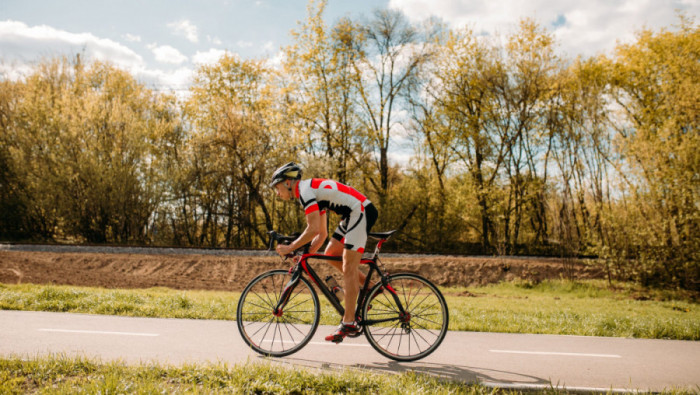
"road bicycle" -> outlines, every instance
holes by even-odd
[[[381,247],[396,231],[378,233],[372,232],[367,235],[378,242],[371,257],[361,259],[361,265],[367,265],[368,269],[366,279],[360,287],[356,310],[357,320],[362,330],[352,337],[364,334],[370,345],[383,356],[398,361],[412,361],[424,358],[436,350],[446,335],[449,319],[448,307],[443,296],[437,287],[422,276],[411,273],[389,274],[380,270],[379,254]],[[286,262],[291,259],[292,264],[289,270],[274,270],[263,273],[251,280],[242,293],[238,303],[237,324],[243,339],[254,351],[267,356],[282,357],[295,353],[309,343],[316,331],[320,320],[320,305],[316,287],[341,317],[345,314],[341,299],[335,292],[335,287],[326,285],[310,265],[309,260],[326,260],[342,261],[342,257],[308,253],[308,243],[282,259]],[[270,247],[271,251],[276,243],[290,244],[296,236],[286,236],[270,231]],[[371,280],[375,274],[379,279],[374,285]]]

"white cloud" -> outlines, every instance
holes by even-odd
[[[88,33],[71,33],[48,26],[29,26],[24,23],[15,21],[0,21],[0,76],[13,80],[21,79],[31,74],[36,64],[46,58],[62,56],[73,56],[79,53],[87,61],[97,60],[109,62],[119,68],[128,71],[139,81],[151,87],[163,90],[174,90],[179,94],[185,91],[191,83],[193,70],[184,66],[172,71],[148,68],[142,57],[129,48],[112,40],[100,38]],[[158,47],[154,45],[149,46],[154,52],[158,51],[172,61],[180,57],[187,59],[176,50],[169,55],[166,47]]]
[[[271,52],[275,50],[276,49],[275,46],[274,42],[270,41],[267,41],[263,46],[263,50],[267,52]]]
[[[251,43],[253,42],[240,40],[236,42],[236,45],[241,48],[249,48],[253,46],[255,44]]]
[[[182,67],[172,71],[166,71],[155,69],[143,70],[139,76],[139,80],[148,85],[156,86],[158,89],[167,91],[170,90],[181,91],[187,89],[192,82],[193,70],[186,67]]]
[[[678,22],[676,10],[686,11],[691,15],[700,15],[700,0],[674,0],[590,0],[583,2],[579,0],[472,0],[468,2],[457,0],[390,0],[388,7],[401,10],[412,20],[417,21],[425,19],[428,15],[427,10],[434,15],[443,19],[453,28],[469,27],[477,33],[504,34],[514,31],[519,20],[524,17],[533,18],[554,35],[563,51],[572,56],[580,54],[587,56],[612,50],[618,40],[622,42],[632,42],[635,33],[645,27],[656,29],[663,27],[670,27]]]
[[[130,42],[141,42],[141,37],[137,35],[133,35],[128,33],[122,36],[124,39]]]
[[[159,46],[155,44],[152,44],[147,47],[152,51],[155,56],[155,59],[159,62],[173,64],[181,64],[189,59],[185,56],[178,50],[172,46],[166,45]]]
[[[215,45],[221,45],[222,43],[221,39],[220,39],[217,37],[212,37],[208,35],[207,36],[207,41]]]
[[[111,40],[97,37],[90,33],[74,33],[56,29],[47,25],[29,26],[23,22],[9,21],[0,21],[0,51],[4,63],[10,63],[20,70],[25,66],[34,64],[44,58],[81,54],[88,59],[106,61],[131,72],[135,72],[146,67],[143,58],[131,49],[121,44]]]
[[[227,54],[232,57],[232,54],[227,51],[223,50],[217,49],[212,48],[205,52],[198,51],[192,58],[192,62],[196,64],[211,64],[215,63],[222,57]]]
[[[198,39],[197,27],[188,20],[180,20],[182,21],[173,22],[166,25],[172,30],[174,34],[185,37],[189,41],[196,44],[199,40]]]
[[[5,78],[12,81],[20,80],[32,73],[33,67],[27,64],[23,64],[15,62],[8,64],[7,65],[4,61],[0,61],[0,79]]]
[[[279,51],[274,55],[272,56],[267,58],[265,62],[266,66],[272,68],[272,69],[281,70],[284,62],[286,61],[286,55],[283,51]]]

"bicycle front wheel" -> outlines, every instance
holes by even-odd
[[[319,324],[320,312],[318,296],[307,279],[302,277],[295,285],[283,309],[277,312],[275,310],[291,277],[287,270],[274,270],[262,274],[251,281],[244,290],[239,300],[237,314],[237,324],[243,340],[254,350],[262,355],[279,357],[289,355],[303,348],[312,338]]]
[[[396,361],[412,361],[423,358],[435,351],[446,335],[449,321],[448,307],[443,296],[436,286],[423,277],[413,274],[397,274],[389,277],[387,287],[383,288],[380,282],[370,290],[368,301],[363,305],[364,333],[371,346],[381,354]]]

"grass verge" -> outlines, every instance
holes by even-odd
[[[596,336],[686,340],[700,340],[700,308],[694,295],[681,292],[643,290],[632,284],[619,284],[611,288],[605,281],[572,282],[568,281],[546,281],[541,283],[517,282],[505,283],[473,289],[454,289],[445,291],[450,295],[448,304],[452,312],[450,326],[458,330]]]
[[[476,288],[443,288],[450,311],[450,330],[606,336],[687,340],[700,340],[700,309],[694,295],[677,292],[643,290],[629,284],[618,284],[612,288],[602,281],[571,282],[567,281],[547,281],[537,284],[524,282],[506,283]],[[112,289],[28,284],[14,285],[0,284],[0,309],[65,312],[154,317],[235,320],[239,293],[200,291],[180,291],[164,288],[138,289]],[[338,322],[337,312],[324,302],[321,324],[334,325]]]
[[[164,393],[249,394],[380,394],[523,394],[521,391],[486,387],[478,384],[453,381],[413,372],[397,374],[384,374],[355,369],[348,369],[341,372],[311,369],[307,367],[285,367],[269,362],[252,362],[231,366],[223,364],[168,366],[153,364],[128,365],[121,362],[100,362],[80,357],[52,355],[29,360],[14,357],[0,358],[0,394],[38,393],[43,394],[73,394],[78,393],[101,394],[124,394],[128,393],[149,394]],[[535,391],[529,390],[524,393],[557,394],[569,394],[566,389],[550,387]],[[688,389],[672,389],[664,390],[663,394],[690,394],[695,392]]]
[[[346,370],[340,373],[316,371],[312,369],[283,367],[277,364],[261,362],[230,366],[223,364],[169,366],[165,367],[153,364],[133,366],[118,362],[101,363],[78,357],[51,356],[28,360],[13,358],[0,359],[0,394],[42,393],[59,394],[88,393],[93,394],[154,393],[270,393],[293,394],[336,393],[356,394],[375,393],[404,394],[438,394],[459,393],[470,394],[493,393],[481,386],[448,381],[424,375],[410,373],[387,375],[355,370]]]

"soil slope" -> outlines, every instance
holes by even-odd
[[[191,289],[240,291],[254,276],[267,270],[290,267],[275,256],[159,255],[137,254],[71,253],[8,251],[0,251],[0,283],[13,284],[21,283],[74,285],[113,288],[134,288],[167,287],[175,289]],[[603,278],[603,272],[598,268],[584,263],[552,258],[510,258],[438,256],[387,257],[381,260],[389,273],[406,272],[418,273],[441,286],[476,286],[508,280],[521,279],[536,282],[546,279],[570,278],[575,279]],[[334,271],[325,262],[317,261],[311,263],[322,278]]]

